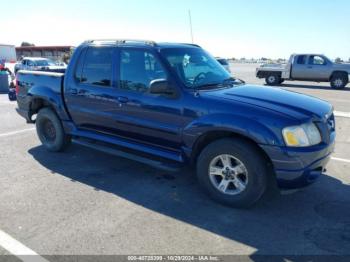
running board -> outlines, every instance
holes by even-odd
[[[180,163],[184,162],[183,156],[178,152],[166,150],[151,146],[149,146],[132,141],[117,137],[113,137],[108,135],[104,135],[89,131],[83,130],[78,130],[76,129],[68,133],[71,134],[70,135],[85,139],[89,139],[105,143],[119,147],[125,148],[157,157],[171,161],[174,161]]]
[[[182,167],[182,165],[163,162],[140,156],[136,154],[126,152],[110,147],[80,139],[73,139],[72,142],[79,145],[83,146],[100,151],[105,153],[132,160],[151,166],[155,168],[170,172],[175,172],[179,171]]]

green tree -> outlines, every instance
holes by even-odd
[[[338,56],[335,60],[336,63],[340,63],[345,62],[340,58]]]
[[[32,46],[36,46],[34,44],[27,42],[26,43],[25,41],[21,43],[21,47]]]

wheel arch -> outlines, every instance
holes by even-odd
[[[227,138],[238,139],[244,141],[248,143],[258,150],[271,168],[273,169],[273,164],[271,159],[268,155],[259,145],[256,141],[249,137],[241,134],[237,132],[224,130],[216,131],[212,130],[214,131],[209,131],[203,134],[195,141],[191,154],[190,161],[192,165],[196,163],[198,157],[204,148],[215,141]]]
[[[334,75],[338,74],[342,74],[345,75],[349,80],[349,73],[345,71],[341,70],[337,70],[333,71],[329,79],[330,82],[334,76]]]
[[[259,79],[260,78],[265,78],[271,75],[279,75],[277,76],[282,77],[282,72],[280,71],[258,71],[257,75]]]
[[[54,112],[57,114],[57,111],[54,105],[46,99],[42,97],[33,97],[31,100],[29,107],[30,110],[29,113],[30,120],[34,123],[36,121],[31,118],[35,115],[38,114],[39,111],[44,108],[49,108]]]
[[[28,91],[28,95],[30,98],[30,118],[34,115],[38,113],[41,108],[48,107],[52,109],[58,116],[61,120],[69,120],[69,117],[66,112],[64,108],[63,102],[60,94],[54,92],[50,89],[46,87],[43,87],[35,86]]]

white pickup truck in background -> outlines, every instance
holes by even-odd
[[[314,54],[292,54],[287,64],[270,64],[263,65],[256,69],[256,77],[261,78],[265,78],[266,84],[274,86],[282,83],[286,80],[291,80],[321,82],[330,82],[332,88],[339,89],[343,89],[349,82],[350,64],[340,64],[334,63],[324,55]]]

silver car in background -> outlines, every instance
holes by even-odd
[[[20,62],[16,64],[14,70],[16,74],[19,70],[38,71],[44,71],[53,72],[64,73],[67,67],[64,63],[64,65],[60,65],[59,63],[47,58],[35,57],[24,57]]]

